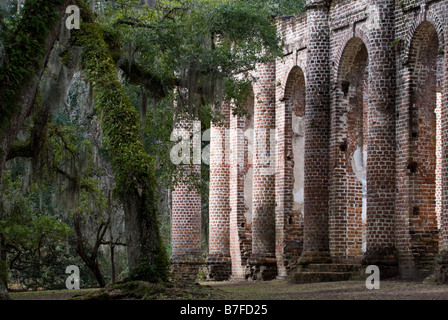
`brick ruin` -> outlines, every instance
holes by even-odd
[[[295,17],[278,17],[278,31],[285,39],[284,58],[258,67],[252,95],[247,99],[248,118],[233,115],[229,106],[222,108],[227,117],[223,123],[212,126],[210,148],[209,254],[205,261],[198,258],[200,247],[200,197],[181,183],[173,193],[173,266],[178,274],[196,274],[201,264],[206,264],[208,277],[215,280],[264,279],[285,278],[306,271],[307,266],[329,271],[344,269],[348,266],[377,265],[381,271],[381,277],[398,276],[403,279],[422,279],[435,272],[444,279],[448,263],[448,156],[448,55],[445,51],[448,31],[448,0],[349,0],[341,1],[307,0],[306,13]],[[178,266],[197,266],[191,270]]]

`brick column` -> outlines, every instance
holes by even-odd
[[[330,50],[328,16],[328,2],[324,0],[307,0],[307,23],[309,34],[307,65],[306,106],[306,125],[304,193],[304,244],[302,256],[299,260],[299,264],[318,263],[325,263],[330,262],[328,233],[329,189],[329,155],[330,121]]]
[[[201,178],[201,165],[193,163],[191,147],[197,146],[198,141],[200,149],[200,138],[197,141],[197,134],[200,137],[200,126],[195,126],[193,120],[182,120],[175,125],[176,136],[182,137],[183,141],[187,141],[181,152],[187,152],[186,160],[178,165],[179,171],[176,178],[177,182],[172,193],[172,253],[171,258],[173,275],[175,278],[193,280],[196,278],[199,272],[200,265],[204,263],[201,257],[201,196],[194,186]],[[185,164],[187,162],[191,164]]]
[[[255,94],[254,116],[254,140],[253,204],[252,239],[252,254],[249,261],[253,278],[265,280],[272,279],[277,275],[275,256],[275,145],[274,141],[275,137],[275,63],[267,63],[258,67],[257,72],[258,81],[254,90]]]
[[[210,153],[209,211],[209,254],[207,259],[208,271],[208,278],[217,281],[227,280],[230,276],[231,270],[230,257],[229,226],[230,210],[229,177],[229,160],[228,156],[229,150],[229,106],[224,104],[222,112],[225,117],[221,124],[212,124],[211,130]]]
[[[292,142],[293,138],[292,125],[292,110],[290,101],[280,101],[277,107],[276,114],[276,136],[277,144],[276,155],[277,159],[276,178],[276,187],[275,191],[276,199],[276,255],[278,271],[278,279],[283,279],[287,278],[286,257],[287,254],[285,248],[287,243],[287,239],[292,236],[288,231],[292,231],[288,226],[288,220],[292,217],[293,193],[293,170],[292,165],[293,153]]]
[[[396,264],[394,236],[395,220],[395,114],[395,53],[393,48],[394,34],[394,0],[370,0],[370,7],[372,18],[369,40],[369,96],[368,127],[367,188],[367,245],[363,260],[363,264],[374,264],[380,267],[382,278],[396,273]]]
[[[441,120],[442,150],[442,173],[443,171],[442,180],[442,206],[440,218],[439,256],[435,259],[439,265],[439,269],[436,274],[438,282],[447,282],[448,266],[448,174],[447,176],[448,168],[448,57],[447,46],[445,43],[445,49],[444,60],[442,68],[442,82],[441,89],[442,97]],[[444,30],[448,32],[448,26]]]

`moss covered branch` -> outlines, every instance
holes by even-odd
[[[141,137],[139,115],[126,95],[118,78],[115,64],[108,45],[104,39],[105,31],[88,16],[89,9],[83,5],[83,19],[80,30],[73,32],[70,45],[84,49],[81,57],[83,71],[87,79],[92,84],[95,107],[100,116],[104,142],[114,171],[116,184],[116,193],[122,201],[125,209],[125,217],[129,266],[131,278],[150,281],[166,280],[168,276],[168,259],[160,237],[155,196],[156,192],[156,181],[153,157],[146,153]]]

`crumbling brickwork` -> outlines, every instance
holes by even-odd
[[[210,189],[210,257],[218,255],[229,257],[228,277],[236,279],[257,279],[284,278],[309,264],[374,264],[379,266],[383,277],[399,275],[402,279],[422,279],[437,269],[441,278],[447,279],[448,261],[448,163],[448,55],[446,51],[448,0],[406,0],[397,2],[392,0],[308,0],[305,13],[296,17],[277,17],[278,32],[285,40],[284,57],[272,63],[258,67],[254,75],[260,79],[254,85],[254,95],[249,104],[253,117],[245,119],[229,114],[228,127],[228,167],[211,162]],[[211,153],[222,153],[222,132],[215,127],[211,142]]]

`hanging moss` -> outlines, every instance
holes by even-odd
[[[5,60],[3,65],[0,69],[0,136],[2,136],[9,125],[9,121],[13,112],[20,110],[19,101],[21,94],[21,90],[37,71],[41,65],[45,52],[46,40],[51,29],[58,20],[59,14],[56,9],[65,1],[61,0],[27,0],[22,11],[22,16],[14,32],[6,36],[5,44]]]
[[[161,242],[157,223],[156,180],[155,175],[154,160],[145,150],[141,139],[139,115],[126,95],[119,81],[114,60],[109,47],[104,39],[105,31],[97,24],[93,22],[88,18],[81,23],[81,28],[73,32],[70,42],[72,46],[82,47],[81,61],[84,74],[92,86],[95,108],[100,116],[104,142],[115,174],[116,194],[126,201],[135,201],[131,204],[138,208],[138,220],[145,219],[151,227],[151,232],[157,234],[141,235],[145,242],[142,246],[151,257],[141,255],[131,278],[152,281],[156,279],[166,280],[168,276],[168,258]],[[84,15],[90,9],[83,7]]]

